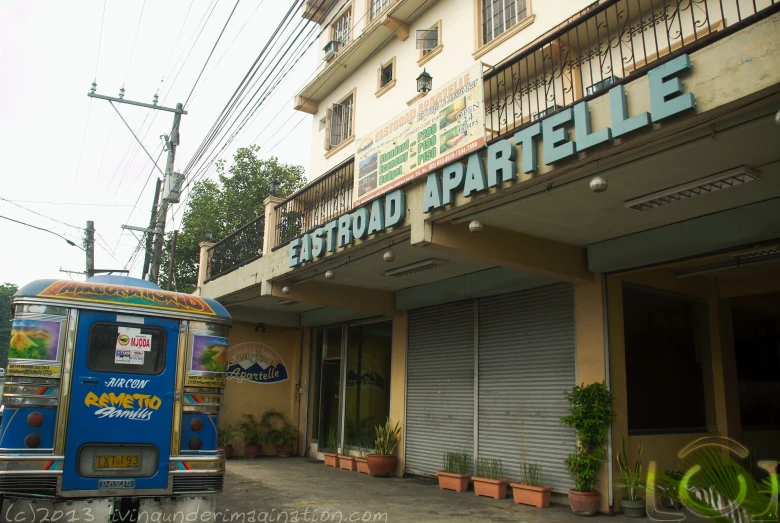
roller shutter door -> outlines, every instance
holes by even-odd
[[[409,311],[408,318],[406,428],[405,463],[406,471],[413,474],[431,475],[442,468],[442,454],[445,448],[472,450],[474,426],[474,348],[475,308],[473,300]]]
[[[559,493],[574,487],[562,461],[575,450],[574,432],[558,422],[567,412],[567,403],[562,393],[575,385],[575,342],[573,285],[558,284],[550,286],[479,300],[478,325],[478,457],[502,459],[504,473],[510,480],[520,480],[520,458],[542,465],[545,483]]]

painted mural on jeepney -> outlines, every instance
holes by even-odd
[[[244,342],[228,348],[227,357],[228,366],[226,375],[227,379],[236,380],[239,384],[244,380],[260,384],[265,384],[282,382],[288,380],[288,372],[281,355],[269,346],[256,342]]]
[[[204,335],[193,335],[192,342],[192,357],[190,370],[197,373],[202,372],[217,372],[222,373],[226,371],[228,342],[227,338],[223,337]]]

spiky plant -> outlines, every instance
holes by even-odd
[[[633,501],[637,501],[637,490],[642,487],[642,464],[641,460],[642,452],[642,444],[639,445],[637,459],[633,467],[630,466],[628,460],[628,452],[625,439],[622,439],[622,450],[618,452],[616,459],[623,481],[619,484],[627,488],[628,496],[628,500]]]

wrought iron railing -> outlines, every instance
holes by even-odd
[[[354,179],[353,173],[354,163],[354,158],[350,158],[337,167],[294,194],[281,203],[275,206],[276,222],[274,244],[275,248],[285,245],[290,241],[305,232],[312,230],[349,211],[352,207]]]
[[[210,259],[208,280],[214,279],[262,257],[265,221],[265,215],[264,210],[261,216],[243,226],[219,242],[209,249]]]
[[[780,0],[607,0],[594,4],[569,21],[485,74],[484,78],[486,121],[489,140],[506,137],[534,121],[580,101],[595,97],[611,86],[627,82],[679,54],[693,51],[778,11]]]

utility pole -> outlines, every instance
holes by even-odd
[[[177,230],[174,230],[171,249],[169,258],[168,276],[167,281],[166,290],[171,290],[171,283],[173,279],[174,267],[175,256],[176,250],[176,244],[178,232]]]
[[[151,259],[153,240],[153,235],[150,233],[146,233],[146,245],[142,273],[142,277],[144,280],[148,280],[149,270]],[[149,229],[153,231],[156,221],[156,217],[158,209],[158,200],[160,195],[162,179],[157,178],[153,203],[149,225]]]
[[[125,88],[121,88],[118,98],[96,94],[96,84],[94,81],[87,96],[107,100],[112,106],[141,147],[157,168],[160,170],[153,158],[114,104],[119,103],[127,104],[174,113],[174,120],[170,135],[165,135],[165,149],[168,153],[165,172],[160,171],[163,177],[160,188],[155,194],[156,207],[153,211],[153,221],[147,229],[122,225],[126,229],[143,231],[147,234],[146,251],[144,269],[145,277],[148,269],[148,280],[156,284],[159,280],[161,259],[168,207],[173,203],[179,203],[183,176],[179,173],[174,172],[175,149],[179,144],[179,127],[182,114],[188,114],[183,108],[183,104],[177,103],[175,108],[165,107],[157,105],[158,97],[155,93],[152,104],[123,99]]]
[[[85,240],[86,264],[86,277],[90,278],[95,275],[94,264],[94,238],[95,230],[93,221],[86,221]]]

